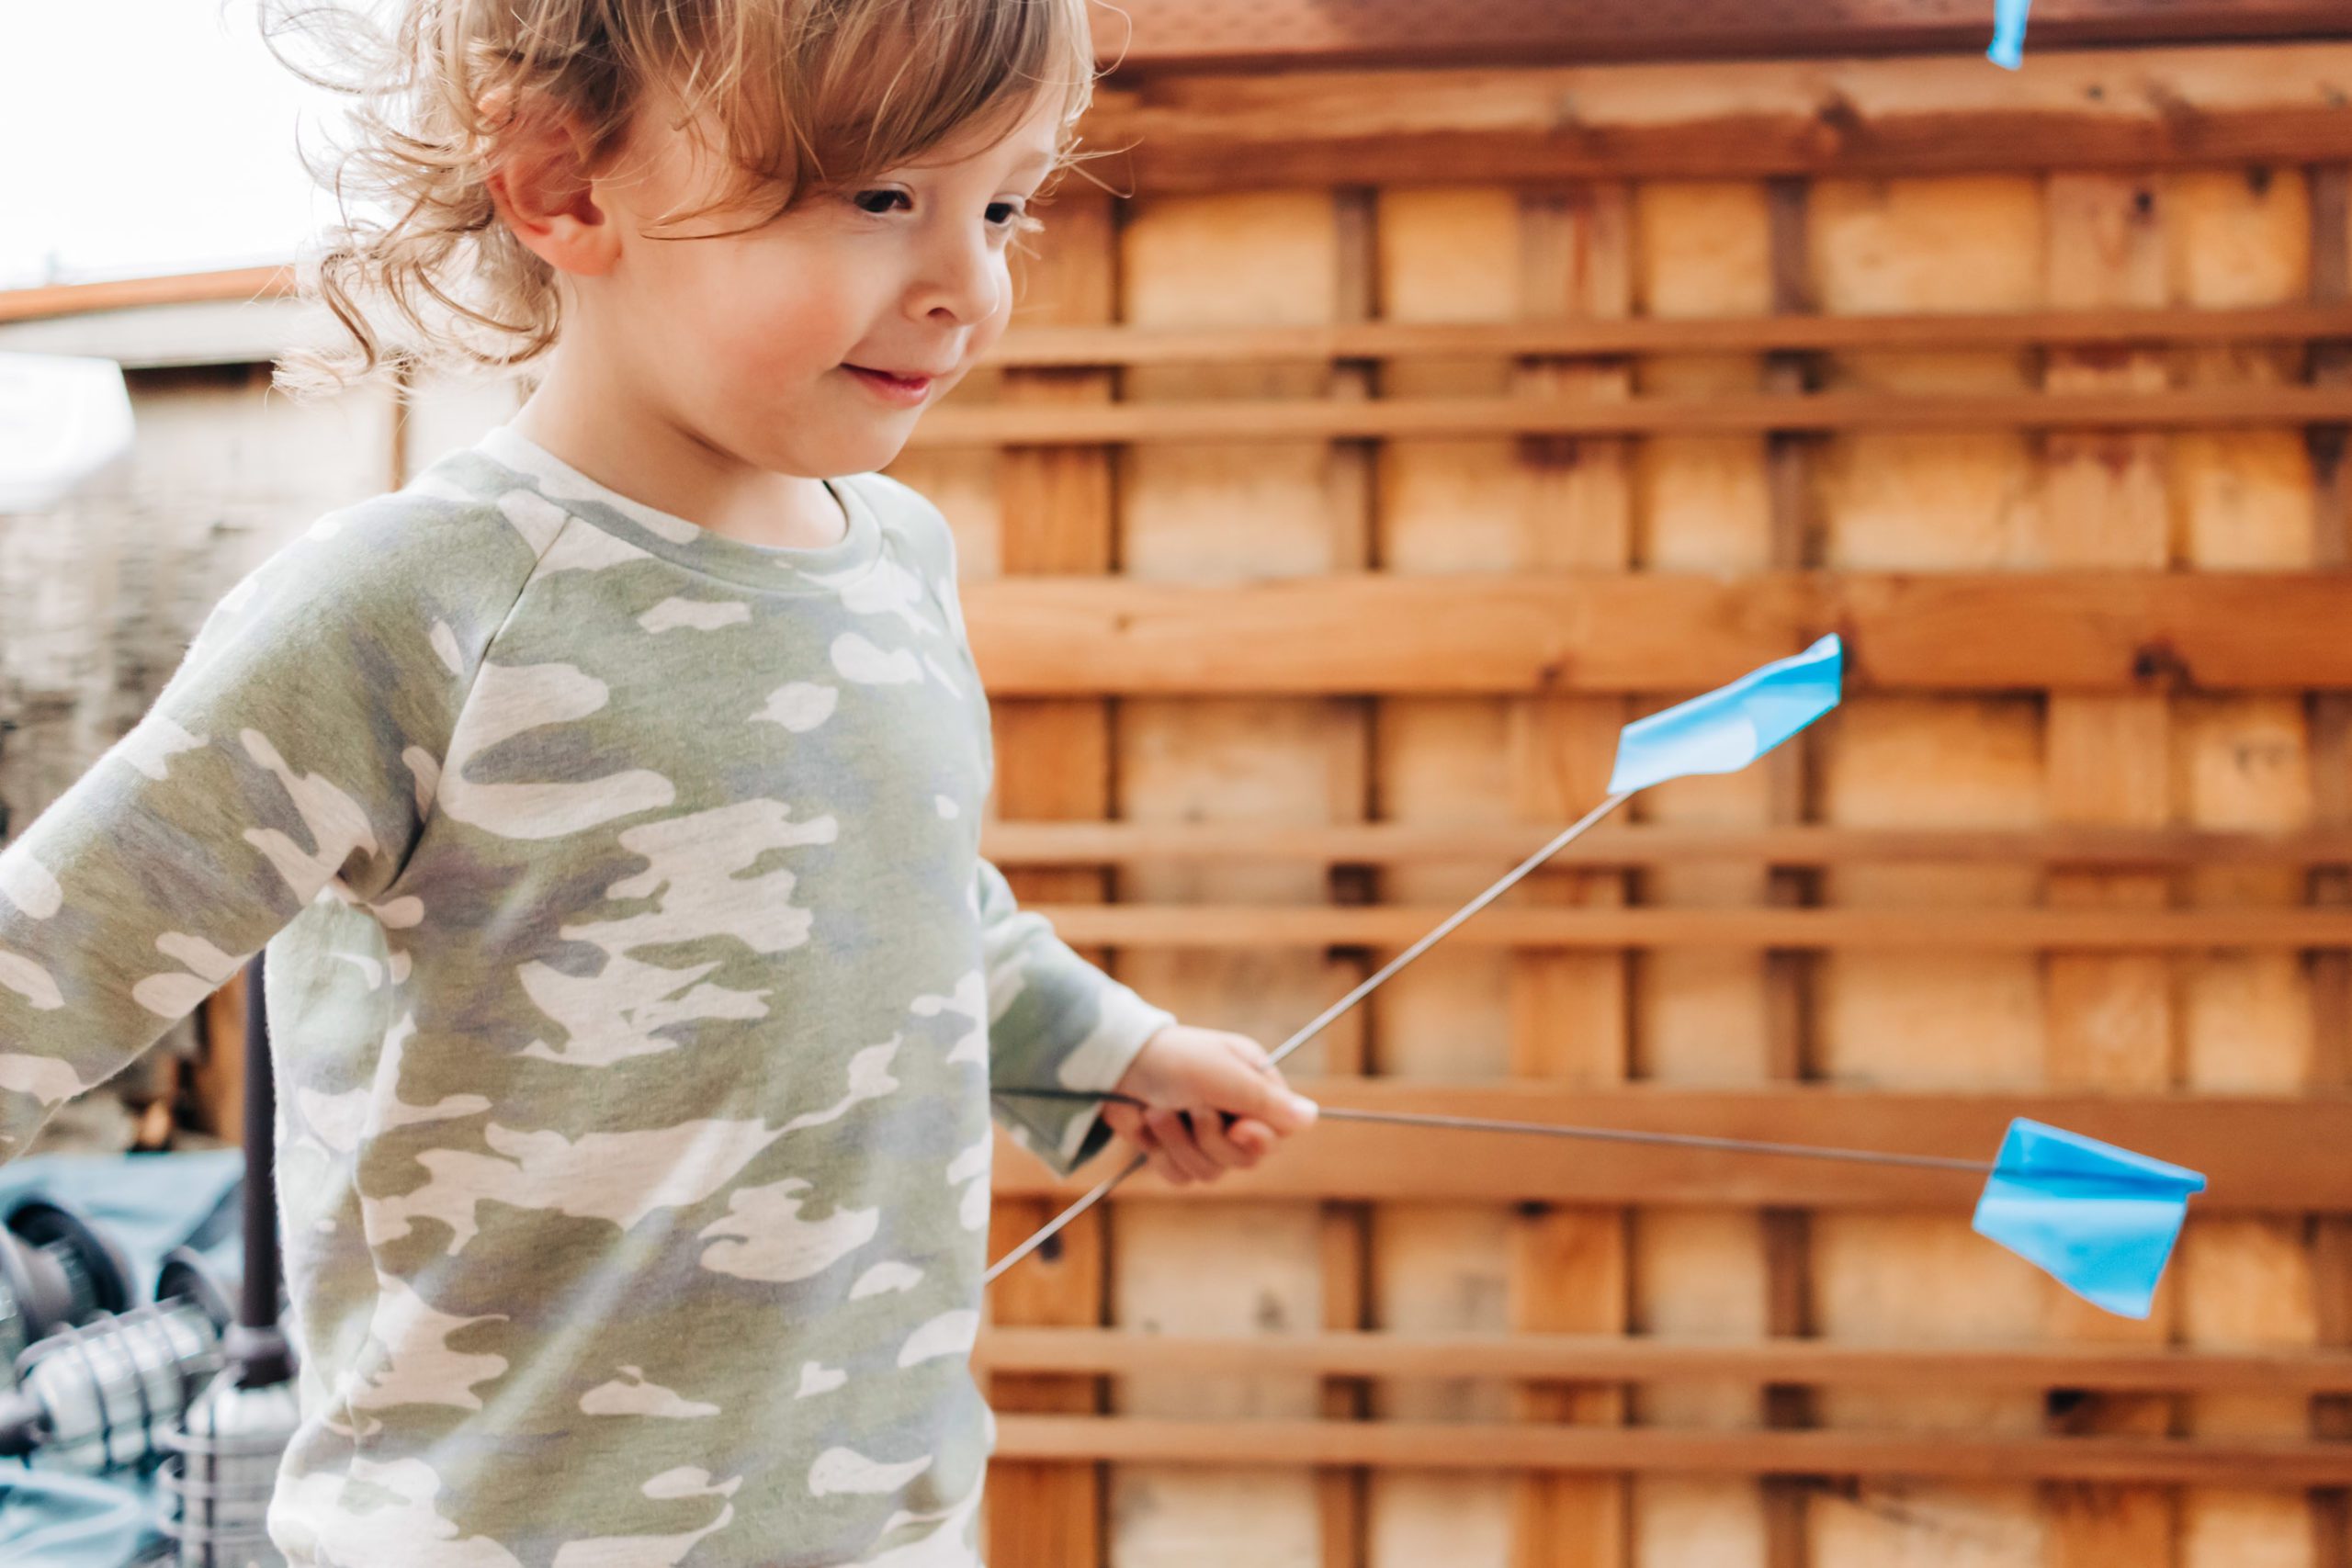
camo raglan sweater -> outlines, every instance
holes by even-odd
[[[816,550],[760,547],[633,502],[503,426],[392,493],[323,517],[223,597],[142,721],[0,853],[0,1156],[20,1151],[51,1110],[117,1072],[264,946],[279,1110],[279,1197],[303,1413],[271,1507],[272,1534],[294,1563],[382,1568],[973,1564],[992,1419],[970,1373],[989,1208],[991,1114],[1065,1174],[1110,1140],[1092,1102],[990,1097],[990,1083],[1109,1088],[1167,1015],[1082,961],[1016,902],[976,843],[992,765],[986,708],[956,605],[952,537],[934,506],[878,473],[831,480],[850,522],[841,543]]]

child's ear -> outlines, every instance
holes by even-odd
[[[506,121],[498,134],[498,152],[486,182],[498,215],[526,248],[561,272],[594,276],[609,271],[619,255],[618,239],[611,216],[596,200],[586,141],[569,118],[550,110],[504,116],[485,106],[485,118]]]

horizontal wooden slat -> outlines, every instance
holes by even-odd
[[[1121,150],[1105,162],[1117,186],[1145,194],[1277,186],[1459,183],[1470,171],[1480,183],[1607,178],[1921,174],[2058,168],[2142,168],[2275,160],[2299,164],[2352,157],[2352,49],[2335,41],[2267,46],[2119,50],[2081,53],[2038,49],[2023,73],[1988,71],[1981,53],[1918,60],[1724,62],[1699,73],[1675,65],[1534,67],[1505,71],[1413,69],[1295,73],[1276,82],[1244,74],[1188,79],[1179,93],[1107,83],[1082,127],[1091,148]]]
[[[1472,1335],[1344,1332],[1212,1337],[1130,1329],[992,1327],[982,1330],[973,1353],[975,1365],[997,1372],[1047,1371],[1112,1375],[1319,1375],[1372,1378],[1486,1379],[1626,1383],[1679,1382],[1927,1386],[1955,1392],[2030,1388],[2297,1394],[2352,1392],[2352,1352],[2322,1349],[2238,1352],[2090,1342],[2014,1346],[1856,1344],[1816,1339],[1721,1340],[1529,1333]]]
[[[1790,950],[2147,951],[2224,948],[2352,949],[2352,908],[2220,908],[2172,909],[1669,908],[1574,908],[1513,906],[1507,901],[1487,910],[1446,939],[1453,946],[1565,949],[1675,947]],[[1084,945],[1202,948],[1313,947],[1403,948],[1453,912],[1442,908],[1117,905],[1044,908],[1067,941]]]
[[[1489,575],[1356,574],[1306,579],[1173,582],[1092,577],[1010,578],[969,584],[964,595],[973,648],[994,695],[1647,693],[1705,690],[1835,630],[1846,637],[1849,690],[2017,691],[2352,690],[2352,583],[2340,574],[2065,572],[1920,574],[1792,572],[1720,577],[1648,572]]]
[[[2218,864],[2352,865],[2352,831],[2321,830],[2273,834],[2169,829],[2060,828],[2036,831],[1839,829],[1809,825],[1746,829],[1610,822],[1586,835],[1555,856],[1555,864],[1631,869],[1668,863],[1741,863],[1795,867],[1895,863],[1997,863],[2065,866],[2175,868]],[[1001,865],[1124,864],[1224,859],[1336,864],[1396,864],[1432,861],[1491,860],[1498,872],[1538,848],[1552,829],[1528,823],[1434,825],[1403,822],[1338,824],[999,821],[983,825],[981,850]]]
[[[2244,1438],[2003,1438],[1972,1432],[1810,1431],[1728,1431],[1470,1422],[1241,1420],[1184,1421],[1121,1417],[1008,1415],[999,1417],[999,1459],[1262,1466],[1340,1465],[1463,1470],[1762,1475],[1896,1476],[1964,1480],[2050,1480],[2232,1484],[2273,1489],[2352,1483],[2352,1444]]]
[[[1097,367],[1197,363],[1691,354],[1934,348],[2110,347],[2259,341],[2290,343],[2352,336],[2352,307],[2295,305],[2240,310],[2083,310],[1927,315],[1789,315],[1721,318],[1624,317],[1460,322],[1374,321],[1314,325],[1181,329],[1116,326],[1016,328],[999,340],[989,362],[1016,367]]]
[[[1807,395],[1739,394],[1701,398],[1640,397],[1616,400],[1526,397],[1340,400],[1260,400],[1037,406],[960,403],[951,397],[911,432],[908,446],[926,448],[1067,444],[1463,438],[1515,434],[1674,434],[1951,429],[1982,427],[2173,429],[2352,423],[2352,387],[2273,384],[2140,391],[2020,392],[1977,394],[1827,392]]]
[[[1991,1160],[2012,1117],[2030,1117],[2204,1171],[2210,1189],[2192,1200],[2190,1213],[2352,1213],[2352,1097],[2100,1096],[2039,1090],[1930,1094],[1811,1086],[1706,1091],[1643,1085],[1564,1089],[1540,1084],[1460,1086],[1414,1081],[1291,1077],[1293,1087],[1329,1106],[1651,1131]],[[1293,1137],[1255,1168],[1227,1171],[1214,1182],[1171,1188],[1147,1172],[1115,1189],[1108,1201],[1326,1198],[1353,1201],[1682,1204],[1969,1212],[1983,1179],[1973,1173],[1329,1119]],[[1062,1179],[1001,1137],[993,1181],[1001,1197],[1067,1199],[1083,1193],[1108,1173],[1107,1156]]]
[[[295,278],[291,266],[259,266],[243,268],[127,278],[0,290],[0,323],[155,305],[221,300],[245,300],[277,298],[293,292]]]
[[[1014,328],[995,344],[984,363],[1006,368],[1106,367],[1157,365],[1315,360],[1392,361],[1439,358],[1897,350],[1937,347],[2143,346],[2252,342],[2296,343],[2352,338],[2352,306],[2300,304],[2234,310],[2195,309],[2037,310],[1919,315],[1775,315],[1716,318],[1572,318],[1512,321],[1373,321],[1314,325],[1173,329],[1118,325]],[[296,292],[292,267],[258,267],[0,290],[0,324],[177,305],[281,300]]]
[[[1264,0],[1252,6],[1203,6],[1198,0],[1134,0],[1120,6],[1120,26],[1096,29],[1101,63],[1124,74],[1175,69],[1328,66],[1335,62],[1442,64],[1817,54],[1846,56],[1892,51],[1983,51],[1991,27],[1983,7],[1924,0],[1691,0],[1667,6],[1652,0],[1457,0],[1451,4],[1396,5],[1391,0]],[[2037,0],[2031,39],[2035,60],[2055,48],[2102,42],[2135,46],[2161,40],[2287,36],[2344,30],[2346,17],[2335,0]]]
[[[1176,329],[1122,326],[1015,327],[996,344],[984,363],[1006,368],[1106,367],[1155,365],[1314,360],[1389,361],[1439,358],[1894,350],[1939,347],[2137,346],[2245,342],[2296,343],[2352,338],[2352,306],[2300,304],[2236,310],[2199,309],[2039,310],[1919,315],[1776,315],[1717,318],[1571,318],[1514,321],[1373,321],[1314,325]],[[0,324],[173,305],[281,300],[296,292],[293,268],[264,266],[0,291]]]

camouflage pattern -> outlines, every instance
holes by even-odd
[[[270,1516],[290,1562],[352,1568],[622,1568],[662,1564],[970,1568],[993,1422],[970,1372],[989,1207],[991,1112],[1057,1171],[1074,1169],[1111,1137],[1089,1102],[989,1097],[989,1083],[1109,1088],[1167,1015],[1072,954],[977,852],[991,759],[987,712],[956,602],[952,537],[930,502],[878,473],[831,480],[850,525],[832,547],[779,550],[722,536],[616,495],[503,426],[397,491],[325,516],[227,593],[141,722],[0,854],[0,1156],[20,1151],[51,1109],[118,1071],[265,945],[279,1111],[281,1214],[303,1410]]]

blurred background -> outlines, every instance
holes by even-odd
[[[2352,6],[2340,0],[2038,0],[2020,71],[1987,62],[1994,0],[1129,0],[1096,14],[1103,65],[1083,164],[1043,208],[1014,328],[892,464],[956,525],[1000,757],[988,849],[1070,940],[1188,1020],[1279,1040],[1600,796],[1623,723],[1838,630],[1852,660],[1845,708],[1748,773],[1662,785],[1291,1060],[1292,1080],[1327,1103],[1640,1126],[1985,1157],[2013,1114],[2070,1126],[2210,1173],[2152,1318],[2106,1318],[1968,1232],[1968,1179],[1329,1123],[1260,1170],[1181,1191],[1139,1179],[993,1289],[978,1351],[1001,1422],[987,1530],[1001,1568],[1568,1567],[2352,1568]],[[137,430],[130,451],[54,505],[0,515],[0,836],[31,819],[142,713],[220,593],[322,512],[393,486],[514,409],[525,385],[432,381],[301,404],[267,389],[273,356],[327,330],[284,270],[321,215],[292,152],[334,109],[267,59],[241,5],[119,1],[0,11],[0,349],[119,364]],[[52,1149],[203,1148],[241,1132],[242,983],[60,1121]],[[1079,1192],[1001,1141],[993,1257]]]

